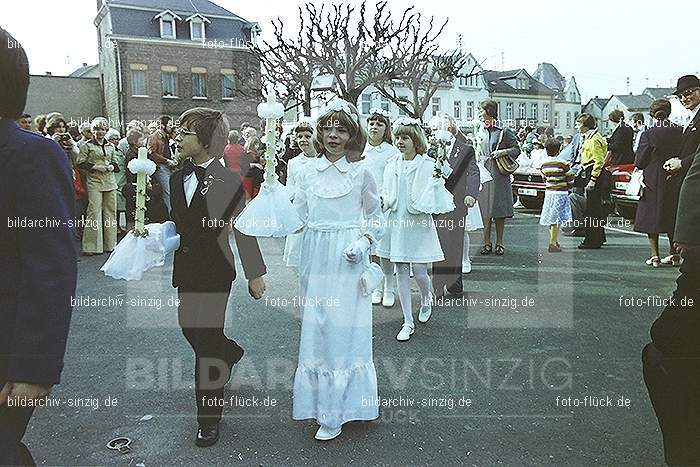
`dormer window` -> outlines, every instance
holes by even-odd
[[[189,23],[190,27],[190,36],[191,40],[204,42],[206,38],[206,31],[205,24],[211,22],[209,19],[198,13],[197,13],[185,19]]]
[[[165,10],[154,17],[154,19],[158,19],[160,24],[160,37],[165,38],[176,39],[176,20],[181,21],[183,20],[180,17],[169,10]]]

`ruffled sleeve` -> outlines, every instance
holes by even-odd
[[[384,218],[381,209],[381,204],[376,181],[372,175],[365,168],[362,174],[362,207],[363,219],[361,228],[362,234],[368,236],[373,244],[377,243],[383,235],[385,230]]]

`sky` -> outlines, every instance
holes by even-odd
[[[647,86],[673,87],[679,75],[700,72],[698,54],[689,47],[696,43],[697,24],[683,22],[683,17],[700,19],[700,4],[694,0],[636,1],[591,0],[576,3],[550,0],[482,2],[443,0],[416,0],[412,3],[398,0],[389,0],[389,7],[398,15],[410,4],[425,16],[449,21],[440,41],[444,48],[455,48],[458,34],[462,34],[464,48],[484,63],[484,68],[497,70],[523,68],[532,74],[540,62],[553,63],[565,77],[574,76],[585,101],[594,96],[607,97],[613,94],[639,93]],[[31,73],[66,75],[84,63],[97,64],[96,30],[93,23],[96,13],[96,0],[65,0],[61,2],[46,0],[0,0],[0,26],[6,29],[23,45],[29,57]],[[233,0],[213,0],[217,4],[250,21],[259,22],[265,37],[270,30],[270,19],[280,16],[292,29],[296,23],[298,0],[249,1]],[[647,32],[653,23],[668,35]]]

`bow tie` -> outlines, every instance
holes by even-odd
[[[185,178],[190,175],[194,172],[197,179],[199,183],[205,178],[206,172],[206,168],[196,165],[189,159],[184,162],[183,167],[183,173]]]

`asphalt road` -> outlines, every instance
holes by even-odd
[[[317,424],[291,420],[291,384],[296,361],[300,329],[299,311],[292,300],[297,292],[295,272],[282,265],[283,240],[267,239],[260,241],[269,270],[267,300],[252,301],[241,278],[234,283],[226,329],[247,351],[235,372],[226,394],[256,399],[257,407],[226,408],[220,443],[206,450],[193,446],[195,408],[191,388],[193,356],[177,325],[169,266],[151,272],[139,283],[111,280],[98,271],[106,257],[85,257],[80,261],[78,290],[62,382],[51,396],[56,406],[38,409],[25,438],[40,465],[327,465],[346,464],[589,465],[658,465],[663,463],[660,433],[642,380],[640,354],[648,338],[648,327],[661,310],[652,297],[666,297],[673,291],[676,268],[651,269],[642,262],[649,256],[645,237],[623,232],[630,229],[614,221],[604,250],[576,251],[577,238],[562,238],[563,254],[546,254],[547,235],[533,214],[521,211],[507,225],[506,256],[474,257],[474,271],[465,277],[466,298],[439,306],[428,324],[420,325],[408,344],[395,341],[401,322],[400,309],[375,307],[374,348],[380,397],[396,406],[383,408],[378,421],[346,424],[340,438],[323,444],[312,439]],[[132,438],[131,453],[120,454],[105,447],[117,435]],[[89,298],[108,301],[97,306],[84,302]],[[480,232],[472,236],[473,250],[478,248]]]

